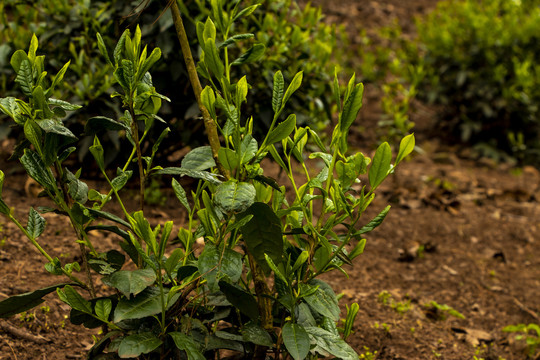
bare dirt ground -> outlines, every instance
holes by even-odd
[[[359,303],[360,307],[353,334],[348,340],[367,359],[389,360],[432,359],[459,360],[468,359],[511,360],[526,359],[523,343],[514,340],[514,335],[501,331],[506,325],[522,323],[540,323],[540,172],[532,167],[517,169],[483,160],[476,161],[456,156],[463,153],[459,148],[440,145],[438,140],[427,135],[430,125],[435,121],[436,112],[423,110],[412,115],[414,121],[422,125],[415,129],[419,145],[424,151],[401,165],[396,175],[382,187],[366,218],[370,218],[390,203],[393,208],[380,228],[369,235],[365,252],[349,270],[349,280],[340,274],[325,278],[342,296],[341,304]],[[97,333],[70,326],[67,307],[52,294],[43,305],[25,314],[0,321],[0,359],[82,359],[93,342],[91,335]],[[43,260],[12,224],[0,218],[0,299],[63,281],[49,277],[43,267]],[[352,38],[359,27],[373,29],[399,18],[405,32],[413,31],[412,16],[431,10],[437,2],[428,0],[342,1],[313,1],[325,8],[328,21],[345,22]],[[2,153],[0,167],[6,174],[4,197],[20,218],[26,217],[30,206],[46,205],[46,200],[35,198],[30,189],[25,189],[26,178],[18,164],[4,162],[8,154]],[[46,217],[48,225],[42,241],[48,251],[69,262],[77,260],[78,248],[74,243],[69,226],[62,217],[50,213]],[[183,216],[177,203],[166,193],[167,203],[150,211],[154,222],[171,218],[182,224]],[[363,108],[360,122],[364,128],[377,123],[380,111],[374,100]],[[357,133],[352,144],[370,154],[374,140]],[[432,301],[453,308],[463,315],[463,320],[429,305]],[[102,238],[103,244],[113,244],[114,238]],[[377,97],[377,89],[373,89],[367,96]]]

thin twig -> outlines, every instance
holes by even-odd
[[[197,73],[196,66],[191,51],[189,43],[178,6],[177,2],[173,1],[170,7],[177,34],[180,44],[191,84],[200,110],[202,114],[207,135],[212,151],[213,156],[219,171],[226,179],[230,179],[230,174],[228,170],[224,168],[218,159],[218,151],[221,146],[220,143],[216,124],[203,104],[201,98],[202,87]]]
[[[51,341],[41,336],[32,334],[28,332],[23,329],[14,327],[5,320],[0,320],[0,326],[5,332],[9,333],[14,336],[26,340],[31,341],[38,344],[45,344]]]

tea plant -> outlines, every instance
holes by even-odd
[[[0,109],[24,129],[25,139],[14,152],[29,175],[43,187],[52,207],[31,208],[26,225],[0,196],[0,212],[15,224],[47,261],[45,268],[52,274],[66,277],[69,281],[0,301],[0,316],[7,317],[27,310],[41,303],[45,295],[56,291],[60,299],[71,307],[70,322],[92,328],[101,326],[106,332],[93,346],[88,357],[168,359],[222,358],[224,348],[248,359],[264,359],[273,353],[274,358],[312,359],[330,355],[344,359],[359,359],[354,350],[343,340],[351,333],[358,306],[348,308],[342,337],[335,323],[341,318],[337,298],[332,288],[318,277],[334,269],[346,274],[346,267],[363,252],[366,241],[363,236],[379,225],[390,210],[388,206],[369,222],[362,216],[375,197],[377,187],[414,148],[414,137],[410,134],[402,140],[393,165],[390,144],[382,143],[371,160],[361,153],[349,154],[347,135],[361,107],[363,88],[352,76],[342,95],[336,73],[333,84],[339,116],[329,145],[322,142],[315,130],[297,125],[296,116],[286,111],[289,100],[302,84],[303,72],[297,72],[287,86],[280,70],[273,75],[271,105],[273,116],[267,134],[258,140],[252,133],[259,114],[244,114],[243,105],[249,98],[248,75],[235,80],[231,68],[258,60],[265,48],[255,43],[236,58],[228,51],[250,34],[233,34],[234,22],[250,14],[257,5],[241,8],[239,2],[212,1],[208,19],[195,25],[202,50],[199,64],[194,64],[177,1],[169,5],[207,133],[210,146],[196,147],[183,158],[179,167],[154,166],[154,158],[170,129],[163,130],[147,154],[141,145],[160,118],[157,114],[163,101],[169,100],[155,90],[149,71],[161,56],[159,47],[150,52],[141,42],[142,34],[138,26],[133,34],[126,29],[111,54],[101,36],[97,36],[100,52],[112,69],[120,91],[112,95],[120,100],[125,112],[116,119],[100,116],[88,119],[84,129],[88,134],[105,129],[122,133],[132,149],[124,166],[108,170],[105,160],[106,153],[97,134],[90,151],[110,190],[106,194],[91,188],[80,178],[81,170],[71,170],[64,164],[78,138],[61,122],[67,112],[80,108],[50,96],[56,86],[60,86],[69,62],[50,81],[44,69],[44,56],[37,56],[38,40],[33,36],[28,52],[17,50],[10,59],[25,100],[9,97],[0,99]],[[146,182],[155,176],[170,176],[172,189],[187,214],[187,225],[174,234],[172,220],[153,227],[143,213]],[[80,247],[82,262],[64,263],[40,245],[46,224],[43,212],[54,212],[69,218]],[[120,248],[99,252],[88,235],[92,231],[109,232],[121,238]],[[130,180],[139,184],[139,210],[130,212],[121,193]],[[265,175],[263,159],[271,157],[287,177],[286,185]],[[177,179],[186,175],[198,182],[190,192],[183,188]],[[97,294],[91,273],[97,273],[108,288]],[[322,168],[316,173],[308,172],[309,159],[321,160]],[[103,210],[113,200],[123,209],[117,214]],[[197,72],[209,83],[202,89]],[[318,151],[309,153],[307,143],[311,141]],[[361,183],[358,176],[367,174],[367,183]],[[6,178],[0,170],[0,190]]]
[[[421,51],[417,54],[409,54],[410,61],[423,68],[425,76],[419,87],[419,96],[442,106],[443,111],[441,125],[458,140],[475,145],[478,151],[495,158],[504,159],[506,153],[522,162],[537,162],[540,145],[538,134],[540,130],[538,101],[540,97],[538,90],[540,68],[536,60],[539,52],[537,24],[540,19],[540,9],[538,0],[522,1],[508,1],[500,0],[476,1],[466,0],[462,1],[441,1],[430,15],[418,22],[418,47]]]

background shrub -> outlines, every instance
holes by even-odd
[[[412,61],[424,66],[425,76],[419,88],[420,96],[432,102],[444,105],[444,126],[453,134],[483,150],[485,155],[500,155],[501,151],[523,161],[538,161],[540,124],[539,114],[540,92],[540,66],[537,62],[540,52],[540,32],[538,26],[540,19],[539,1],[477,0],[440,2],[435,10],[427,18],[417,22],[419,47],[424,52]]]
[[[8,90],[14,79],[9,62],[12,53],[17,49],[26,47],[33,33],[40,38],[42,51],[51,59],[71,59],[70,71],[66,75],[66,84],[72,84],[54,96],[84,106],[84,110],[70,118],[72,122],[82,124],[86,118],[100,114],[119,117],[122,113],[119,105],[111,99],[114,79],[109,75],[111,69],[99,53],[96,40],[96,32],[102,34],[106,46],[112,46],[126,27],[133,28],[136,23],[146,24],[142,27],[143,42],[162,48],[162,59],[152,74],[155,87],[172,100],[171,105],[165,104],[160,112],[170,125],[174,136],[169,137],[174,144],[164,144],[162,157],[166,156],[181,144],[192,143],[197,139],[203,140],[201,122],[183,121],[200,116],[188,79],[177,38],[172,28],[173,24],[170,12],[164,12],[161,1],[133,1],[43,0],[32,2],[7,0],[0,4],[0,13],[3,17],[0,30],[0,93],[4,96],[12,95]],[[297,113],[299,125],[308,124],[314,129],[323,129],[329,122],[331,110],[328,101],[331,81],[327,74],[332,74],[334,66],[330,56],[336,53],[336,39],[344,36],[341,30],[323,23],[321,10],[308,5],[302,8],[293,0],[262,1],[248,0],[242,2],[243,6],[262,3],[250,16],[236,24],[235,33],[254,33],[253,40],[241,44],[236,51],[240,53],[254,43],[263,43],[267,49],[260,61],[236,67],[237,75],[247,73],[249,82],[257,85],[250,92],[249,108],[245,111],[260,114],[254,123],[256,135],[263,134],[272,121],[272,106],[266,99],[271,98],[273,74],[280,68],[287,82],[299,71],[303,69],[306,87],[302,93],[295,94],[290,103],[291,110]],[[189,1],[183,11],[188,19],[186,26],[195,56],[200,53],[194,23],[208,16],[210,7],[206,0]],[[104,146],[116,148],[115,152],[109,151],[110,156],[121,155],[119,134],[109,130],[103,137]],[[79,160],[87,154],[93,138],[88,136],[80,140]],[[0,129],[0,136],[9,136],[11,129],[6,118]],[[51,68],[59,68],[62,64],[50,63]],[[240,1],[230,1],[227,6],[232,7]]]

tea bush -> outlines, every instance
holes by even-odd
[[[97,45],[119,88],[114,94],[124,110],[118,117],[96,116],[85,123],[86,134],[102,129],[123,133],[132,150],[124,165],[111,172],[105,161],[107,152],[96,135],[89,150],[107,185],[107,191],[92,189],[81,179],[81,171],[71,171],[64,160],[75,150],[76,136],[63,123],[68,113],[81,107],[52,97],[55,88],[63,85],[69,62],[51,78],[45,70],[45,57],[38,54],[38,38],[33,36],[28,51],[16,50],[10,61],[23,96],[0,98],[0,110],[22,128],[25,140],[20,143],[15,154],[30,177],[40,184],[51,203],[49,207],[31,208],[25,225],[0,195],[0,212],[14,223],[46,260],[45,269],[53,276],[64,276],[68,281],[0,301],[0,317],[8,317],[39,305],[45,295],[55,291],[61,300],[71,307],[70,322],[90,328],[102,327],[104,332],[89,352],[88,358],[199,359],[222,358],[224,349],[246,359],[266,359],[267,355],[314,359],[330,355],[344,359],[358,359],[358,355],[344,340],[351,334],[358,305],[347,308],[343,329],[337,327],[341,312],[333,289],[318,277],[334,269],[343,273],[362,252],[366,243],[364,235],[380,225],[389,210],[388,206],[369,222],[362,216],[373,201],[378,186],[415,147],[412,134],[402,139],[394,163],[389,143],[380,144],[372,160],[360,153],[350,154],[346,137],[362,105],[363,86],[352,77],[342,93],[335,73],[332,86],[339,115],[329,144],[325,144],[312,128],[300,126],[286,107],[303,82],[303,71],[296,72],[289,83],[279,69],[272,77],[270,104],[273,112],[272,122],[263,137],[254,136],[253,130],[259,114],[246,112],[243,106],[250,98],[248,76],[234,77],[231,70],[237,65],[248,65],[258,58],[257,43],[249,46],[247,51],[234,56],[238,40],[245,40],[233,31],[235,22],[249,15],[255,6],[242,7],[223,0],[213,0],[207,19],[195,23],[201,47],[201,60],[195,66],[177,1],[169,4],[210,146],[196,147],[184,156],[179,167],[164,167],[154,164],[156,154],[170,131],[168,127],[153,139],[153,147],[140,146],[162,119],[157,114],[168,98],[157,92],[149,72],[161,57],[161,49],[143,46],[141,29],[125,30],[112,51],[98,33]],[[186,225],[174,233],[172,220],[152,227],[143,210],[147,179],[157,175],[171,177],[171,187],[187,215]],[[81,262],[65,263],[40,245],[46,224],[45,211],[69,217],[80,250]],[[97,251],[89,232],[109,232],[121,240],[118,248]],[[130,181],[139,184],[139,210],[128,211],[122,191]],[[288,179],[283,183],[266,176],[263,159],[273,158]],[[186,191],[177,180],[184,175],[196,180],[196,186]],[[316,173],[308,171],[307,158],[322,162]],[[104,211],[106,203],[117,201],[120,213]],[[96,293],[93,276],[99,276],[106,288]],[[202,89],[196,69],[210,81]],[[7,179],[0,170],[0,190]],[[317,151],[308,151],[308,141]],[[358,178],[366,174],[365,185]]]
[[[506,153],[519,160],[529,162],[538,162],[540,147],[540,66],[538,62],[540,51],[540,35],[538,28],[540,17],[540,3],[536,0],[482,0],[465,0],[461,1],[442,1],[431,14],[417,23],[419,48],[422,55],[412,58],[413,63],[423,66],[426,75],[418,88],[420,96],[432,102],[444,105],[444,117],[442,125],[452,134],[484,151],[487,155],[500,156],[500,152]]]
[[[102,114],[119,116],[123,109],[109,97],[114,91],[109,65],[100,57],[95,36],[98,31],[108,46],[112,46],[124,29],[138,23],[143,24],[144,41],[162,49],[163,64],[157,63],[153,74],[153,81],[172,102],[164,105],[161,113],[164,118],[181,120],[199,116],[195,99],[189,89],[189,81],[178,42],[174,35],[172,17],[168,12],[164,12],[160,1],[136,1],[40,0],[34,3],[7,0],[0,4],[0,12],[3,16],[0,33],[0,94],[9,95],[9,85],[13,78],[9,64],[9,54],[19,48],[24,48],[34,32],[39,37],[43,47],[52,58],[51,67],[61,66],[55,59],[64,58],[67,50],[71,58],[71,69],[65,87],[57,90],[55,96],[83,106],[83,110],[71,115],[71,121],[82,124],[84,118]],[[290,80],[302,68],[307,80],[306,92],[292,96],[290,106],[298,115],[298,123],[308,125],[317,130],[323,129],[329,123],[331,111],[328,100],[331,96],[331,79],[328,75],[334,67],[329,55],[336,54],[336,34],[339,30],[323,23],[321,9],[308,6],[301,8],[292,0],[261,1],[251,14],[235,24],[236,34],[251,34],[251,40],[242,42],[234,51],[243,52],[256,42],[266,46],[265,61],[252,64],[249,70],[250,81],[257,86],[250,91],[249,111],[258,112],[260,119],[255,124],[255,133],[262,134],[272,121],[272,108],[263,100],[268,99],[273,73],[280,68],[286,80]],[[209,1],[197,0],[182,6],[183,13],[189,15],[186,27],[196,56],[201,52],[194,24],[208,15],[211,7]],[[203,140],[198,127],[184,126],[184,121],[176,121],[171,127],[176,139],[193,143],[194,137]],[[115,132],[107,131],[102,145],[118,150],[122,143]],[[88,135],[80,145],[79,158],[85,156],[93,139]],[[244,74],[248,69],[242,64],[230,71],[235,75]],[[260,2],[253,0],[242,1],[243,6],[252,6]],[[231,8],[238,5],[241,1],[230,1],[226,7]],[[7,136],[11,128],[4,126],[2,136]]]

